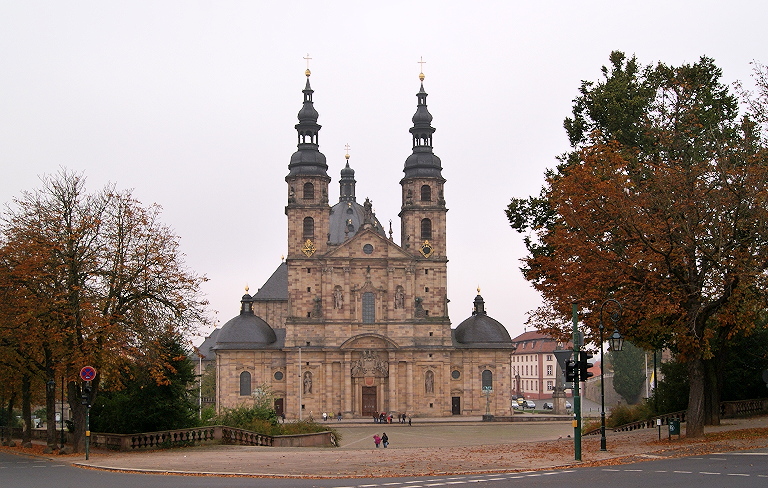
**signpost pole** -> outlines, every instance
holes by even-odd
[[[581,461],[581,400],[579,394],[579,369],[577,366],[575,373],[573,393],[574,405],[573,404],[574,412],[573,424],[574,432],[574,439],[575,461]],[[580,336],[578,329],[578,307],[575,301],[572,305],[573,341],[574,360],[578,361],[579,356]]]
[[[89,461],[90,431],[89,419],[92,394],[91,381],[96,377],[96,370],[91,366],[84,366],[80,372],[80,377],[86,383],[83,385],[82,398],[81,397],[82,403],[85,407],[85,459]]]

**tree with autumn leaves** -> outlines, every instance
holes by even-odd
[[[2,216],[2,241],[0,245],[0,275],[7,298],[0,303],[0,347],[16,364],[20,375],[28,375],[44,386],[48,381],[58,385],[62,376],[66,379],[68,401],[75,425],[74,448],[79,451],[84,445],[85,407],[81,404],[82,384],[77,375],[84,365],[94,366],[99,373],[92,383],[93,394],[97,396],[102,378],[121,378],[121,365],[132,358],[157,358],[147,365],[147,371],[160,383],[166,380],[167,360],[163,354],[152,354],[171,338],[183,337],[205,321],[205,302],[199,289],[205,278],[186,268],[177,237],[160,219],[160,208],[156,205],[145,207],[126,191],[117,191],[112,184],[92,194],[86,191],[84,177],[63,169],[57,174],[42,177],[42,188],[25,192],[8,205]],[[48,425],[54,425],[53,414],[54,391],[47,389]],[[49,431],[49,444],[55,444]]]
[[[740,116],[738,99],[721,80],[721,71],[709,57],[677,67],[662,64],[641,66],[636,58],[613,52],[600,82],[583,82],[565,126],[572,148],[546,176],[546,183],[538,196],[512,200],[506,211],[512,227],[525,235],[528,252],[522,272],[541,294],[545,303],[530,315],[538,329],[566,339],[573,301],[579,304],[589,343],[598,344],[599,306],[609,297],[623,304],[620,332],[634,344],[649,349],[670,348],[686,366],[690,383],[686,435],[703,436],[704,425],[719,423],[719,378],[722,374],[722,354],[731,338],[751,334],[766,308],[768,257],[768,161],[764,121],[751,112]]]

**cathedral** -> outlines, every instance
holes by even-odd
[[[456,415],[512,415],[512,356],[516,348],[504,326],[487,315],[479,289],[471,316],[452,329],[447,307],[446,202],[441,160],[433,151],[432,115],[428,111],[423,72],[412,124],[412,153],[405,159],[401,181],[400,240],[397,244],[375,216],[369,199],[359,204],[355,192],[355,174],[348,161],[340,173],[338,202],[331,203],[326,158],[319,150],[318,134],[320,130],[307,68],[303,102],[295,127],[298,139],[297,151],[290,157],[286,181],[287,256],[256,294],[242,296],[240,314],[227,322],[210,339],[216,362],[216,404],[218,409],[245,404],[259,388],[267,387],[275,398],[275,411],[289,419],[340,415],[345,418],[363,418],[381,414],[438,417]]]

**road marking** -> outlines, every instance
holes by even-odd
[[[692,474],[692,471],[673,471],[673,473],[686,474]]]
[[[721,475],[721,473],[719,472],[699,472],[699,474],[706,475]]]
[[[768,452],[733,452],[735,453],[730,453],[731,455],[748,456],[768,456]]]
[[[749,477],[750,475],[751,474],[739,473],[728,473],[727,476],[734,476]]]
[[[627,472],[641,472],[644,470],[638,469],[625,469],[622,471]]]

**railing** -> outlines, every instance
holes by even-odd
[[[223,427],[221,429],[221,441],[225,444],[232,444],[256,446],[273,446],[274,442],[274,437],[237,428]]]
[[[330,432],[277,436],[272,436],[235,428],[218,425],[198,428],[183,429],[136,434],[111,434],[97,433],[92,436],[93,446],[124,451],[142,449],[154,449],[214,443],[275,447],[327,447],[336,446],[337,442],[335,436]]]
[[[749,400],[721,402],[720,407],[720,412],[721,418],[725,418],[762,413],[768,412],[768,399],[759,399],[755,400]],[[668,425],[670,420],[674,419],[685,423],[687,411],[678,411],[654,417],[650,419],[629,423],[611,429],[615,432],[623,432],[646,428],[652,428],[657,426],[657,420],[661,419],[662,425]],[[596,435],[600,433],[600,428],[598,427],[582,433],[585,435]]]

